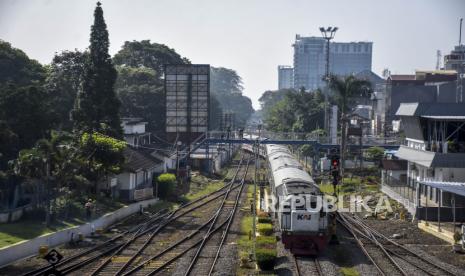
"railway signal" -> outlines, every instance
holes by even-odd
[[[336,193],[336,186],[338,185],[340,176],[340,172],[339,163],[340,161],[339,156],[334,155],[334,156],[331,157],[331,174],[333,177],[333,181],[332,181],[334,192],[335,195]]]

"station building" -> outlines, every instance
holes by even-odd
[[[400,117],[406,137],[395,156],[400,160],[396,162],[408,162],[403,166],[395,166],[397,170],[395,178],[387,167],[383,168],[382,191],[403,204],[409,212],[418,220],[438,222],[465,222],[465,104],[461,103],[401,103],[395,115]]]

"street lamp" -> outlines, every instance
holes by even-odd
[[[322,35],[322,36],[326,41],[326,58],[325,75],[324,80],[325,80],[327,84],[327,88],[324,94],[325,98],[324,109],[324,128],[326,132],[326,135],[329,135],[328,104],[329,83],[330,79],[329,66],[330,41],[334,38],[335,34],[338,29],[338,27],[328,27],[325,29],[324,27],[320,27],[319,29]]]

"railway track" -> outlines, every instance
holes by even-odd
[[[238,167],[231,181],[225,187],[224,192],[214,196],[205,201],[202,201],[198,204],[184,211],[180,211],[174,212],[167,217],[163,222],[144,238],[131,241],[121,250],[108,257],[94,269],[91,275],[120,275],[127,274],[128,269],[132,273],[135,269],[140,268],[139,264],[149,260],[151,262],[145,267],[156,267],[160,264],[160,260],[154,261],[149,259],[153,255],[159,253],[162,248],[167,247],[162,243],[153,243],[155,236],[158,241],[170,241],[170,237],[174,235],[176,237],[172,241],[181,238],[175,233],[182,229],[168,229],[168,225],[173,224],[177,222],[188,227],[185,231],[189,232],[190,225],[200,222],[204,222],[204,218],[197,218],[186,216],[190,213],[205,206],[209,203],[214,202],[219,198],[224,197],[239,186],[234,183],[243,160],[242,156]],[[180,239],[184,242],[188,241],[196,236],[200,235],[210,220],[189,234],[186,239]],[[191,222],[196,219],[195,223]],[[167,231],[162,232],[165,228]]]
[[[223,198],[220,205],[215,213],[211,216],[209,220],[187,236],[180,240],[172,244],[164,250],[146,260],[122,275],[153,275],[166,273],[173,269],[174,263],[182,258],[190,260],[183,275],[208,275],[209,271],[213,271],[223,243],[238,206],[245,182],[250,159],[245,166],[245,171],[238,184],[240,186],[238,191],[233,189],[239,169],[237,170],[234,178]],[[211,249],[215,246],[216,250],[212,253]],[[235,200],[232,203],[231,198]]]
[[[174,222],[210,203],[214,202],[218,198],[224,195],[229,191],[239,188],[240,184],[236,184],[233,179],[229,184],[221,188],[198,199],[183,205],[171,212],[159,213],[153,215],[146,221],[135,226],[129,230],[125,231],[109,240],[96,246],[71,256],[65,258],[55,267],[64,274],[67,274],[85,269],[84,273],[87,275],[102,275],[106,274],[113,275],[120,275],[124,274],[124,270],[131,268],[131,265],[138,265],[141,261],[140,254],[147,248],[154,237],[169,224]],[[24,274],[25,276],[42,275],[53,267],[47,265]],[[120,256],[125,250],[133,253],[128,256]],[[114,262],[118,264],[113,266]],[[108,271],[105,270],[109,267]]]
[[[300,257],[293,255],[294,265],[296,269],[296,275],[299,276],[314,275],[318,275],[322,276],[324,275],[321,268],[318,258],[304,257]]]
[[[370,227],[357,216],[352,216],[340,213],[338,219],[341,225],[349,231],[354,237],[358,244],[365,254],[375,266],[381,275],[457,275],[454,272],[424,257],[404,246],[390,239],[378,231]]]

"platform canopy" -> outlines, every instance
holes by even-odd
[[[456,194],[461,196],[465,196],[465,182],[454,182],[434,181],[420,181],[420,184],[426,185],[435,188],[451,193]]]

